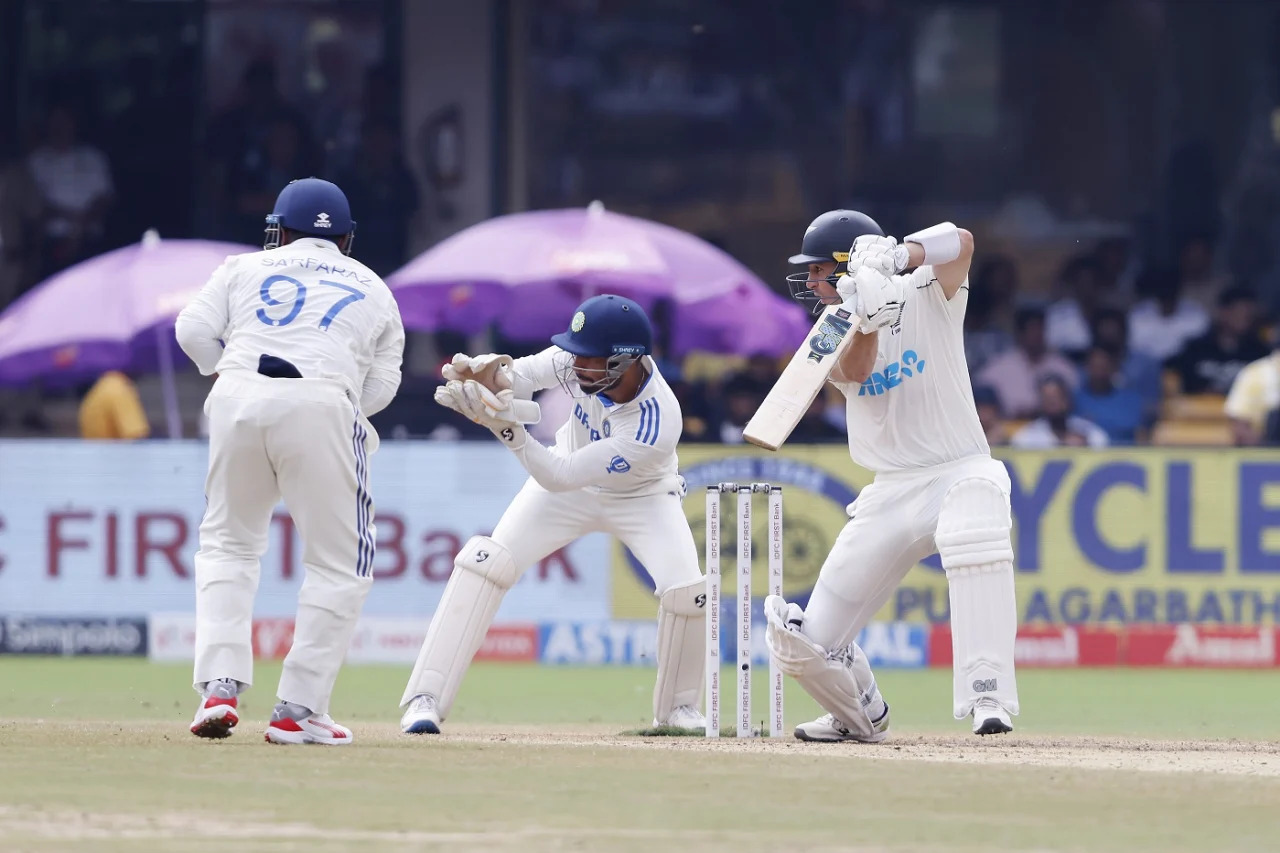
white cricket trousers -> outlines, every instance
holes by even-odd
[[[988,456],[974,456],[930,468],[877,474],[873,482],[860,492],[852,508],[850,521],[844,526],[823,565],[805,611],[804,632],[812,641],[829,649],[846,647],[879,611],[915,564],[936,551],[935,536],[943,509],[943,501],[952,486],[967,478],[978,478],[992,482],[1008,498],[1011,486],[1004,464]]]
[[[374,508],[368,487],[368,461],[379,440],[343,385],[334,380],[271,378],[239,369],[221,374],[206,401],[210,438],[205,514],[200,527],[200,548],[195,558],[197,616],[194,685],[200,691],[208,681],[227,677],[250,685],[253,681],[252,614],[273,509],[282,497],[302,540],[305,575],[299,594],[293,642],[284,664],[277,697],[328,714],[331,693],[371,583],[375,541]]]

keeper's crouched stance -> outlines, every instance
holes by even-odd
[[[536,355],[515,360],[500,355],[458,356],[442,371],[447,384],[437,392],[437,400],[488,427],[532,475],[489,536],[474,536],[460,551],[403,696],[402,730],[410,734],[439,733],[456,697],[464,675],[495,616],[504,595],[532,564],[592,531],[611,533],[632,551],[653,578],[658,599],[658,673],[653,698],[653,724],[701,730],[706,723],[698,708],[703,681],[705,584],[682,504],[684,488],[675,453],[683,424],[679,404],[649,355],[653,333],[639,304],[609,294],[587,300],[574,315],[569,330],[552,338],[554,346]],[[533,393],[560,384],[578,399],[575,412],[558,433],[555,447],[544,446],[527,435],[520,413]]]
[[[794,295],[821,304],[843,303],[861,321],[855,337],[830,376],[846,398],[850,453],[854,462],[876,473],[850,509],[850,520],[831,549],[805,610],[774,595],[766,599],[766,638],[773,657],[829,713],[796,729],[802,740],[879,742],[887,736],[890,713],[855,637],[885,603],[913,565],[936,550],[948,578],[954,663],[953,712],[958,720],[972,715],[975,734],[1011,732],[1011,719],[1019,710],[1013,662],[1017,621],[1011,541],[1010,480],[1002,463],[992,459],[973,404],[962,334],[973,237],[948,222],[908,236],[902,244],[884,235],[874,221],[857,211],[839,210],[820,215],[805,233],[801,254],[790,259],[808,270],[792,277]]]

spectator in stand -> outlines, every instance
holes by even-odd
[[[79,424],[82,438],[94,440],[135,440],[149,438],[150,426],[141,402],[136,386],[128,376],[118,371],[108,371],[100,376],[82,400],[79,410]]]
[[[1097,262],[1099,273],[1099,284],[1102,294],[1113,295],[1130,292],[1135,275],[1134,265],[1131,249],[1131,239],[1126,236],[1115,236],[1102,239],[1093,253]]]
[[[759,383],[746,374],[738,374],[727,381],[722,389],[723,411],[718,431],[720,442],[726,444],[742,444],[744,440],[742,434],[747,423],[763,401],[768,389],[762,390]]]
[[[1260,313],[1256,295],[1248,288],[1234,287],[1223,290],[1218,298],[1213,327],[1208,333],[1191,341],[1167,366],[1179,374],[1182,392],[1188,394],[1228,394],[1238,373],[1249,363],[1266,357],[1268,349],[1261,336],[1258,321]]]
[[[1118,384],[1136,391],[1143,398],[1145,410],[1153,418],[1159,405],[1162,394],[1162,364],[1151,357],[1134,351],[1128,346],[1128,326],[1125,314],[1117,309],[1103,309],[1095,317],[1092,333],[1094,344],[1108,350],[1119,367]]]
[[[1178,272],[1183,295],[1207,311],[1214,306],[1220,293],[1228,286],[1229,280],[1226,275],[1216,272],[1213,267],[1213,245],[1209,236],[1204,234],[1194,234],[1182,239],[1178,252]]]
[[[1049,449],[1061,447],[1088,447],[1099,448],[1108,446],[1107,432],[1085,419],[1072,413],[1072,392],[1066,383],[1056,376],[1050,376],[1041,382],[1038,389],[1039,399],[1039,412],[1037,418],[1017,432],[1012,438],[1011,446],[1021,449]]]
[[[24,160],[10,157],[13,153],[6,135],[7,128],[0,126],[0,312],[34,282],[38,252],[39,227],[42,216],[41,197]]]
[[[313,156],[316,151],[305,116],[285,99],[278,88],[275,64],[271,59],[259,59],[250,63],[246,70],[236,101],[230,108],[212,119],[207,136],[206,155],[208,162],[205,173],[221,236],[231,239],[244,239],[244,222],[235,210],[235,196],[228,193],[231,174],[249,175],[259,173],[268,159],[268,145],[274,129],[281,122],[292,125],[298,150],[308,158],[301,172],[289,176],[289,180],[314,174],[319,168]],[[260,242],[262,223],[258,212],[257,231],[252,242]]]
[[[306,177],[310,172],[308,155],[301,147],[301,138],[294,123],[284,117],[270,123],[269,131],[265,140],[262,159],[235,163],[229,175],[228,189],[232,205],[230,212],[235,239],[249,244],[261,242],[263,229],[262,210],[272,210],[279,188],[300,177]],[[355,208],[363,211],[368,208]]]
[[[1008,329],[1002,322],[1016,283],[1012,263],[1006,258],[998,256],[985,261],[975,274],[964,318],[964,342],[967,362],[970,372],[978,372],[992,358],[1013,346],[1013,339]]]
[[[1226,400],[1224,410],[1231,420],[1235,444],[1243,446],[1252,446],[1262,444],[1269,418],[1280,406],[1280,348],[1265,357],[1246,365],[1236,376]]]
[[[1024,308],[1019,311],[1016,318],[1016,346],[991,359],[977,377],[979,384],[991,387],[997,394],[1001,408],[1005,415],[1016,419],[1034,416],[1038,408],[1040,397],[1037,389],[1040,382],[1048,376],[1056,376],[1070,387],[1077,382],[1077,371],[1073,364],[1060,354],[1049,350],[1045,340],[1045,312],[1038,308]]]
[[[980,386],[973,388],[974,400],[979,420],[990,447],[1003,446],[1009,444],[1009,435],[1003,419],[998,396],[991,387]]]
[[[1088,351],[1083,372],[1083,380],[1075,395],[1075,414],[1105,430],[1110,444],[1140,444],[1147,442],[1148,409],[1142,396],[1135,390],[1120,384],[1122,380],[1118,362],[1110,349],[1095,344]]]
[[[1060,273],[1058,287],[1062,297],[1049,305],[1045,313],[1046,337],[1049,348],[1068,354],[1082,353],[1091,343],[1090,329],[1093,316],[1102,307],[1101,266],[1091,255],[1081,255],[1068,260]]]
[[[826,418],[827,401],[824,394],[820,393],[815,398],[787,440],[792,443],[803,444],[842,443],[847,439],[846,433],[829,423]]]
[[[353,188],[347,192],[354,210],[360,210],[359,229],[355,252],[359,259],[382,277],[388,276],[408,260],[408,223],[420,207],[416,180],[408,168],[402,155],[398,129],[388,121],[378,121],[365,126],[359,153],[350,169],[341,173],[337,181],[340,186]]]
[[[31,153],[28,159],[28,168],[42,199],[44,214],[44,254],[42,275],[48,275],[101,250],[106,215],[114,197],[114,188],[107,158],[101,150],[78,140],[77,118],[67,105],[53,105],[48,114],[44,142]]]
[[[1129,340],[1133,349],[1163,362],[1180,352],[1189,341],[1204,334],[1210,326],[1208,314],[1194,301],[1182,295],[1182,283],[1178,275],[1166,267],[1150,267],[1140,275],[1137,282],[1138,295],[1141,300],[1131,310],[1129,316]]]

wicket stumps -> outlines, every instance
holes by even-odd
[[[706,736],[720,737],[721,613],[722,576],[720,563],[721,495],[728,493],[737,493],[736,527],[737,531],[737,595],[734,609],[737,667],[736,733],[738,737],[753,737],[751,721],[752,618],[752,496],[757,493],[768,495],[768,556],[769,595],[783,595],[782,488],[768,483],[741,484],[725,482],[706,486],[706,639],[707,655],[706,678]],[[771,659],[769,668],[770,694],[769,733],[771,737],[783,737],[783,675]]]

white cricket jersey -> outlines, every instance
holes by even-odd
[[[404,333],[397,304],[386,284],[363,264],[343,254],[333,242],[320,238],[302,238],[279,248],[229,257],[177,319],[178,342],[205,375],[239,369],[257,372],[261,355],[271,355],[292,363],[305,378],[328,378],[342,381],[359,400],[364,415],[374,414],[389,403],[399,385]]]
[[[872,375],[862,384],[835,383],[847,400],[847,424],[850,453],[854,463],[875,472],[924,468],[991,452],[978,418],[964,352],[963,323],[969,290],[967,281],[948,302],[930,266],[922,266],[904,277],[905,297],[899,328],[882,328],[878,334],[878,351]]]
[[[642,360],[650,375],[634,400],[616,404],[600,393],[575,399],[568,421],[558,430],[554,447],[548,448],[529,436],[518,455],[537,483],[552,491],[584,489],[608,494],[638,496],[679,491],[683,485],[678,469],[676,449],[682,432],[682,414],[678,401],[651,358],[645,355]],[[557,366],[572,361],[572,355],[553,346],[542,352],[513,361],[514,389],[518,397],[529,398],[537,391],[558,386]]]

